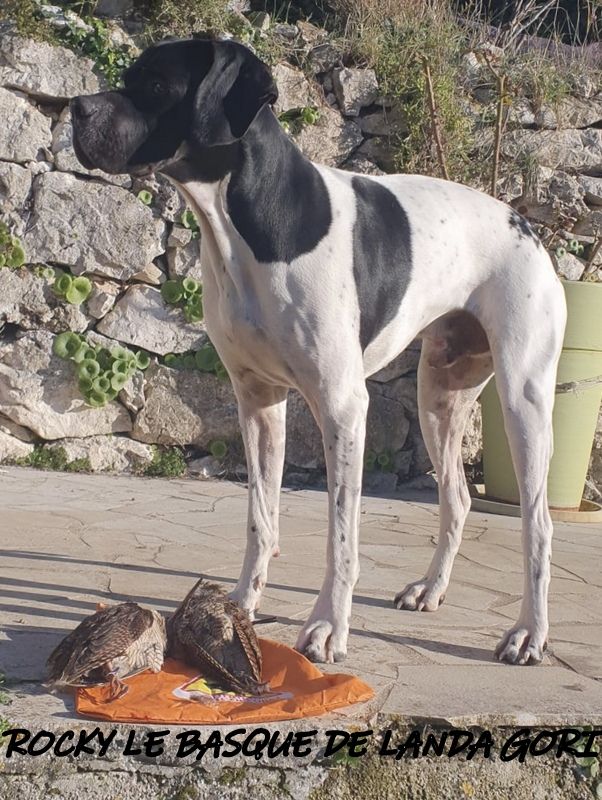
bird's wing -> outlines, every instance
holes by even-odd
[[[73,683],[91,671],[103,665],[124,653],[127,649],[153,622],[152,612],[142,608],[134,603],[125,603],[100,610],[86,619],[60,643],[48,659],[49,682]]]
[[[245,654],[250,672],[255,680],[260,681],[262,670],[262,656],[258,639],[251,621],[247,613],[232,601],[228,600],[226,607],[227,613],[231,616],[236,634],[242,648]]]

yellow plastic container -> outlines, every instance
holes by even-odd
[[[550,507],[561,509],[578,509],[581,502],[602,395],[602,383],[557,395],[553,415],[554,451],[548,478],[548,502]],[[557,383],[565,383],[602,376],[602,284],[563,281],[567,299],[568,313],[567,328],[558,370]],[[483,418],[483,458],[485,493],[488,498],[519,504],[519,494],[504,427],[500,403],[493,378],[481,395]]]

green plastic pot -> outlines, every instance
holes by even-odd
[[[548,477],[548,503],[551,508],[564,509],[576,509],[580,507],[602,395],[602,383],[580,388],[576,392],[557,393],[553,416],[554,450]],[[568,318],[563,348],[558,367],[557,384],[579,381],[602,376],[602,284],[563,281],[567,300]],[[504,428],[503,415],[493,378],[481,395],[483,423],[483,458],[485,493],[488,498],[516,504],[520,501],[518,489]]]

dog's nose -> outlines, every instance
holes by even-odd
[[[71,100],[70,104],[72,113],[73,114],[81,118],[87,118],[92,116],[97,112],[99,107],[96,98],[93,96],[77,96]]]

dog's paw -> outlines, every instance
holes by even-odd
[[[330,621],[322,619],[308,621],[299,634],[295,648],[312,662],[325,663],[332,663],[344,661],[346,655],[347,633],[335,630],[333,625]]]
[[[517,624],[504,635],[495,650],[495,656],[499,661],[519,665],[533,665],[538,664],[542,661],[544,652],[547,646],[546,632],[531,631],[527,625]]]
[[[444,600],[446,588],[436,582],[432,582],[427,579],[423,579],[409,584],[400,592],[395,596],[394,605],[397,609],[403,610],[424,611],[436,611]]]

